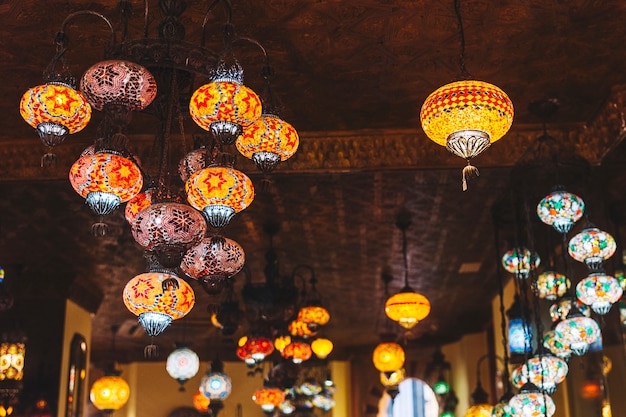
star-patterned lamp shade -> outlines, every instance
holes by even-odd
[[[556,302],[550,307],[549,312],[551,318],[553,322],[557,322],[566,319],[573,307],[584,316],[589,317],[591,316],[591,310],[589,306],[583,303],[579,299],[574,299],[571,297],[567,296]]]
[[[551,353],[560,358],[568,361],[572,354],[571,350],[569,346],[562,343],[556,336],[554,330],[550,330],[544,333],[543,343],[544,347],[548,349]]]
[[[205,279],[222,281],[238,273],[243,267],[245,263],[245,254],[242,247],[235,241],[231,239],[218,236],[214,236],[210,238],[204,238],[195,246],[189,249],[184,255],[180,265],[181,269],[190,277],[194,279]]]
[[[311,330],[316,331],[321,327],[327,324],[330,319],[330,315],[327,309],[320,305],[308,305],[301,308],[298,313],[297,320],[302,322],[306,324]]]
[[[510,413],[512,417],[536,417],[541,416],[550,417],[555,414],[556,408],[554,402],[550,396],[540,392],[536,387],[532,390],[523,389],[509,401]]]
[[[394,387],[398,386],[405,378],[405,368],[401,368],[398,370],[390,373],[384,372],[380,372],[380,381],[383,386],[387,388]]]
[[[569,241],[568,248],[568,252],[572,258],[580,262],[584,262],[591,271],[599,271],[604,261],[610,258],[616,252],[616,243],[613,237],[609,234],[597,228],[586,228],[576,235]]]
[[[259,336],[243,336],[238,341],[237,356],[247,364],[251,366],[262,361],[274,351],[274,346],[271,340],[265,337]]]
[[[208,373],[202,378],[199,389],[201,393],[212,401],[217,400],[221,401],[226,399],[230,395],[232,388],[232,383],[230,377],[222,371],[213,371]]]
[[[139,318],[139,322],[149,336],[157,336],[174,320],[182,318],[190,312],[195,303],[195,296],[192,288],[183,280],[171,274],[156,272],[147,272],[139,275],[130,280],[126,285],[123,292],[123,301],[128,310]]]
[[[141,172],[132,160],[113,153],[95,153],[81,156],[70,168],[69,177],[70,182],[75,191],[84,198],[89,206],[97,215],[108,215],[122,203],[128,201],[139,193],[143,185],[143,178]]]
[[[493,406],[486,404],[476,404],[469,407],[465,414],[465,417],[491,417],[493,408]]]
[[[169,354],[166,361],[166,370],[169,375],[181,383],[181,391],[184,391],[183,384],[188,380],[196,375],[199,369],[199,357],[194,351],[186,347],[182,347],[176,349]]]
[[[94,382],[90,390],[90,399],[93,405],[98,409],[108,413],[118,410],[126,404],[130,396],[130,388],[127,382],[119,375],[105,375]]]
[[[143,192],[141,192],[127,202],[125,209],[125,218],[131,227],[137,215],[143,210],[151,205],[154,201],[155,191],[150,189]]]
[[[210,401],[210,399],[203,394],[199,389],[194,395],[192,399],[192,402],[193,406],[198,412],[203,413],[208,413],[209,409]]]
[[[311,348],[313,352],[320,359],[326,359],[332,351],[334,346],[331,340],[324,338],[316,338],[311,344]]]
[[[265,387],[255,391],[252,397],[253,401],[260,406],[263,411],[267,413],[271,413],[277,407],[285,400],[285,395],[284,391],[278,388],[272,387]]]
[[[552,301],[565,295],[569,289],[571,284],[568,278],[564,275],[551,270],[546,270],[539,275],[533,285],[533,289],[538,298]]]
[[[48,83],[30,88],[22,97],[20,103],[20,114],[29,125],[36,129],[43,143],[47,146],[55,146],[63,142],[67,135],[79,132],[86,127],[90,120],[92,112],[91,106],[81,93],[68,85],[61,83]]]
[[[512,372],[511,381],[514,387],[519,388],[523,387],[527,383],[532,383],[541,391],[550,395],[554,393],[558,384],[564,381],[569,370],[566,361],[553,355],[536,355],[519,366]]]
[[[224,144],[232,144],[242,134],[243,128],[247,127],[256,121],[262,114],[262,104],[260,99],[254,91],[242,84],[243,72],[239,66],[227,69],[222,62],[217,68],[215,77],[208,83],[200,87],[192,94],[189,106],[191,117],[198,126],[210,132]]]
[[[603,315],[608,313],[614,303],[621,299],[623,291],[617,279],[609,275],[602,273],[593,273],[581,280],[576,287],[576,295],[580,301],[587,305],[591,306],[591,309],[598,314]]]
[[[405,358],[405,353],[403,348],[398,344],[394,342],[380,342],[373,351],[372,360],[375,368],[380,372],[390,373],[399,370],[404,366]]]
[[[25,344],[20,342],[4,342],[0,344],[0,381],[4,381],[8,380],[19,381],[23,380],[23,371],[25,359]]]
[[[288,330],[291,335],[305,338],[314,337],[318,332],[313,330],[307,323],[297,319],[290,322],[288,326]]]
[[[560,233],[565,234],[569,232],[574,224],[584,215],[585,205],[581,197],[563,190],[556,190],[545,197],[540,201],[537,207],[537,214],[541,221],[546,224],[551,226]]]
[[[293,126],[276,116],[267,114],[264,114],[254,123],[244,130],[242,135],[237,138],[236,142],[236,146],[239,152],[248,159],[251,159],[260,170],[265,173],[271,172],[278,163],[286,160],[296,153],[299,143],[299,137]]]
[[[401,326],[406,329],[410,329],[415,326],[418,322],[422,320],[429,315],[431,307],[428,299],[424,296],[414,291],[410,287],[405,287],[398,293],[388,298],[385,304],[385,313],[391,320],[395,321]]]
[[[192,175],[185,184],[188,202],[196,209],[202,211],[210,224],[215,228],[220,228],[226,225],[234,215],[249,206],[254,198],[254,188],[251,180],[242,172],[230,167],[214,166],[199,170]]]
[[[591,318],[580,315],[574,315],[563,320],[556,325],[555,330],[555,336],[560,343],[564,345],[569,346],[571,351],[578,356],[584,355],[589,350],[589,345],[596,341],[597,338],[601,337],[601,331],[596,321]]]
[[[288,359],[297,364],[299,364],[308,360],[312,357],[313,352],[311,346],[307,343],[303,341],[292,340],[292,342],[284,348],[280,355],[284,358]]]
[[[509,272],[513,274],[520,279],[527,279],[531,271],[539,267],[541,261],[539,255],[535,253],[531,253],[531,251],[523,247],[515,248],[508,251],[503,255],[502,262],[503,267]]]
[[[120,60],[108,60],[99,62],[87,69],[80,81],[80,87],[87,100],[94,108],[101,111],[108,105],[119,105],[130,111],[140,111],[146,108],[154,99],[157,93],[157,83],[151,73],[144,67],[133,62]]]

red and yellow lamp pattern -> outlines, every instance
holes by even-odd
[[[107,412],[112,412],[121,408],[126,404],[130,396],[130,388],[127,382],[121,377],[117,375],[105,375],[94,382],[90,390],[90,399],[93,405],[98,409]]]
[[[308,326],[311,331],[316,331],[322,326],[326,325],[330,319],[330,315],[327,309],[321,306],[317,305],[310,305],[308,306],[304,306],[299,310],[297,320],[304,323]]]
[[[140,193],[128,201],[125,208],[125,218],[129,224],[133,225],[132,224],[138,214],[144,209],[148,207],[153,203],[155,191],[151,189]]]
[[[313,352],[310,345],[308,343],[301,341],[293,341],[284,348],[281,354],[285,359],[289,359],[293,362],[297,364],[301,363],[308,360],[312,357]]]
[[[274,351],[274,346],[271,340],[265,337],[257,336],[243,336],[238,341],[238,347],[236,353],[239,358],[244,361],[247,365],[252,366],[262,361]]]
[[[255,391],[252,397],[253,401],[257,404],[261,406],[262,410],[266,412],[271,412],[285,400],[285,392],[279,388],[269,387],[265,387]]]
[[[420,321],[429,315],[431,307],[428,299],[424,296],[411,290],[406,289],[388,298],[385,304],[385,313],[390,319],[397,322],[404,328],[409,329],[413,327]]]
[[[372,359],[374,366],[378,371],[387,373],[394,372],[400,369],[404,366],[405,358],[405,353],[403,348],[398,344],[394,342],[380,342],[373,351]]]

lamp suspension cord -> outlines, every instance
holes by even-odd
[[[471,77],[468,72],[466,68],[465,59],[465,38],[462,17],[461,13],[460,0],[454,0],[454,8],[458,23],[460,44],[459,64],[460,68],[460,78],[466,79]]]
[[[404,272],[404,277],[405,287],[409,287],[408,278],[408,262],[407,247],[406,228],[402,228],[402,248],[403,252]]]

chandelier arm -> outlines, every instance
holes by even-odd
[[[144,0],[143,2],[144,8],[143,6],[144,12],[144,31],[143,33],[144,39],[148,39],[148,26],[149,20],[148,22],[149,10],[149,4],[148,0]]]
[[[202,26],[201,39],[200,46],[204,47],[205,45],[206,24],[208,23],[208,19],[213,10],[217,4],[221,3],[225,3],[227,14],[227,19],[225,23],[228,25],[231,23],[232,15],[232,6],[228,0],[214,0],[209,7],[204,17]]]
[[[465,38],[462,17],[461,13],[460,0],[454,0],[454,8],[458,23],[460,46],[459,62],[460,70],[460,78],[465,79],[469,79],[471,77],[466,68],[465,59]]]
[[[116,43],[116,36],[115,31],[112,24],[110,20],[102,14],[91,10],[81,10],[72,13],[67,16],[63,22],[61,26],[60,34],[65,34],[66,27],[72,19],[78,16],[87,15],[91,15],[95,16],[99,18],[105,22],[109,28],[111,32],[111,43],[114,44]]]

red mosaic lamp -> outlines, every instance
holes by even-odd
[[[255,391],[252,397],[253,401],[261,407],[263,411],[269,414],[273,412],[285,399],[285,392],[281,389],[274,387],[266,386],[262,388]]]
[[[274,346],[271,340],[265,337],[259,336],[243,336],[238,340],[237,356],[244,361],[247,365],[252,366],[261,362],[274,351]]]
[[[130,388],[127,382],[118,373],[116,374],[106,375],[96,380],[91,387],[90,392],[90,398],[91,402],[97,409],[109,414],[122,408],[127,403],[130,396]]]
[[[311,346],[307,343],[301,340],[292,340],[292,342],[284,348],[281,354],[283,358],[288,359],[297,364],[299,364],[308,360],[312,357],[313,352]]]

